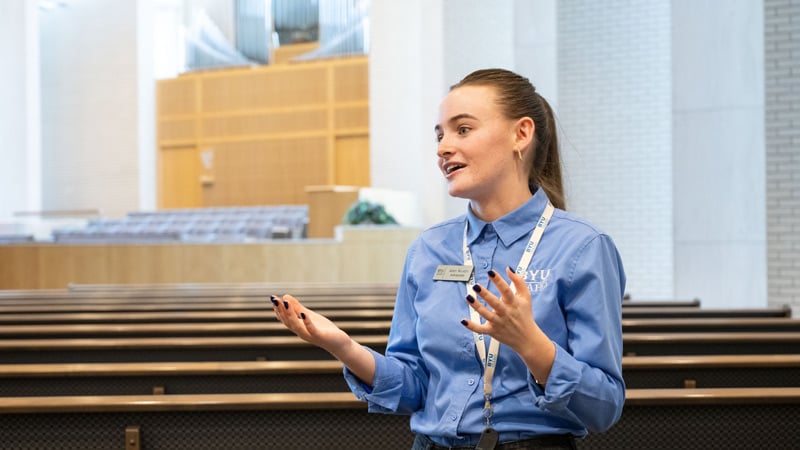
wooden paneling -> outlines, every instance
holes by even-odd
[[[0,246],[0,289],[27,289],[64,288],[70,283],[98,284],[135,283],[293,282],[310,283],[317,282],[396,283],[408,245],[420,233],[417,229],[393,227],[349,227],[343,232],[341,241],[331,239],[244,244],[51,245],[47,244]],[[310,266],[309,261],[318,262],[317,267]]]
[[[203,205],[211,206],[273,204],[302,204],[307,202],[304,187],[308,185],[324,184],[329,180],[327,168],[331,166],[326,150],[326,138],[322,137],[275,139],[239,142],[217,143],[207,149],[214,148],[214,168],[213,183],[203,189]]]
[[[349,185],[366,187],[370,186],[370,180],[369,176],[370,170],[369,145],[369,140],[368,136],[349,136],[345,137],[337,137],[335,141],[335,183],[341,185]]]
[[[335,226],[342,224],[343,216],[351,205],[359,199],[359,189],[355,186],[308,186],[306,190],[308,194],[309,214],[308,238],[330,238],[334,236]]]
[[[207,142],[212,140],[241,137],[262,137],[290,133],[300,133],[319,130],[321,125],[327,122],[327,111],[323,108],[309,108],[300,110],[230,115],[205,117],[202,121],[201,128],[203,132],[203,140]]]
[[[327,71],[324,66],[314,65],[301,65],[284,68],[274,68],[268,67],[245,72],[237,71],[206,76],[201,82],[203,99],[202,112],[234,112],[265,108],[274,108],[316,105],[324,105],[327,100]]]
[[[178,146],[183,145],[194,145],[197,138],[197,120],[192,116],[187,118],[165,118],[159,122],[157,132],[157,139],[161,144],[162,147]]]
[[[172,115],[194,114],[199,110],[198,106],[197,89],[197,78],[192,76],[187,76],[180,78],[161,80],[157,83],[157,103],[156,110],[159,118]]]
[[[367,103],[336,107],[334,113],[334,128],[340,133],[350,130],[361,130],[364,134],[368,134],[369,120],[369,108]]]
[[[200,170],[200,158],[194,145],[189,147],[166,147],[161,149],[159,161],[159,207],[164,209],[198,207],[202,205],[201,199]]]
[[[366,57],[350,57],[240,69],[222,70],[186,75],[176,79],[159,81],[158,136],[160,172],[159,187],[160,207],[257,205],[306,203],[305,186],[341,184],[369,186],[369,139],[368,66]],[[182,171],[175,166],[184,163],[190,166]]]
[[[358,64],[341,64],[333,67],[334,85],[333,89],[334,99],[336,103],[368,100],[368,71]]]

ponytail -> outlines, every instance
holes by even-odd
[[[566,209],[558,141],[554,115],[549,103],[543,97],[537,93],[538,98],[545,112],[546,117],[544,127],[539,126],[536,130],[536,143],[534,153],[534,160],[529,173],[529,182],[542,188],[554,206],[560,209]]]

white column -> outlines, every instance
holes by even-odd
[[[139,29],[139,3],[153,0],[80,0],[42,14],[41,27],[43,190],[43,206],[48,209],[99,209],[102,215],[117,217],[140,208],[140,153],[142,128],[153,125],[154,115],[140,114],[139,106],[140,96],[147,96],[145,80],[141,79],[139,62],[144,58],[153,59],[153,52],[143,50],[138,41],[140,33],[152,31]]]
[[[764,69],[763,2],[748,0],[715,1],[672,0],[673,38],[673,160],[675,260],[675,294],[681,297],[699,297],[705,307],[729,308],[742,307],[763,307],[767,305],[766,262],[766,182],[764,130]]]
[[[138,210],[155,210],[157,206],[157,178],[156,123],[156,95],[155,88],[156,84],[154,38],[155,6],[153,0],[137,0],[137,22],[136,27],[137,63],[136,67],[137,73],[137,128],[138,162]]]
[[[444,180],[436,166],[436,144],[433,129],[438,117],[438,106],[450,86],[472,70],[489,67],[514,68],[514,43],[513,36],[514,2],[510,0],[487,2],[476,0],[408,1],[374,0],[371,6],[370,65],[370,103],[371,185],[378,188],[411,190],[415,192],[421,205],[424,225],[429,225],[450,216],[465,213],[464,200],[449,198]]]
[[[611,236],[619,248],[628,276],[627,290],[634,299],[673,299],[672,140],[671,134],[672,112],[670,27],[670,5],[665,2],[598,2],[590,0],[559,0],[558,5],[558,105],[561,149],[565,168],[564,176],[567,195],[567,208],[590,221]]]
[[[0,71],[0,117],[0,191],[0,218],[9,217],[16,211],[36,211],[41,209],[41,160],[40,131],[39,44],[38,9],[36,2],[27,0],[7,0],[0,3],[0,60],[2,64]]]

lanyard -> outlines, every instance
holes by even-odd
[[[496,339],[490,340],[488,354],[484,341],[484,335],[473,332],[473,336],[479,356],[485,368],[484,379],[484,413],[489,427],[489,421],[492,414],[491,400],[492,392],[492,381],[498,359],[499,343]],[[554,211],[554,206],[548,202],[529,239],[519,263],[516,268],[515,273],[522,274],[526,271],[532,259],[533,255],[550,220]],[[473,260],[467,242],[468,221],[464,227],[463,246],[464,265],[473,267]],[[472,294],[475,283],[475,275],[473,270],[467,283],[467,292]],[[470,317],[473,322],[481,323],[481,317],[474,309],[470,307]],[[510,285],[512,293],[516,294],[515,284]]]

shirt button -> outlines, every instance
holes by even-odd
[[[468,381],[468,385],[472,386],[473,384],[474,386],[475,380],[472,378],[470,378]]]
[[[450,417],[450,419],[451,421],[455,421],[457,418],[458,417],[454,415]]]
[[[489,265],[488,261],[484,260],[482,264],[483,269],[484,268],[487,268]]]

